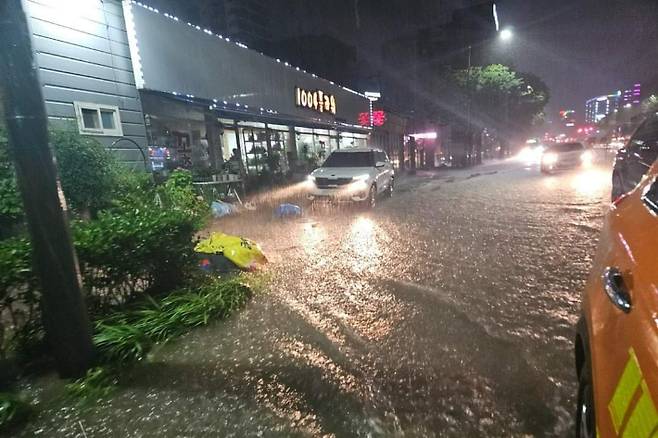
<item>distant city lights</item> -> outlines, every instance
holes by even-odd
[[[410,137],[412,137],[418,140],[419,139],[436,139],[437,137],[437,132],[424,132],[426,133],[422,133],[410,134]]]

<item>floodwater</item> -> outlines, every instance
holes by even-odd
[[[277,221],[267,211],[217,221],[212,229],[246,236],[260,242],[269,258],[267,292],[257,295],[245,310],[228,320],[199,329],[160,348],[145,362],[123,375],[121,388],[112,397],[84,410],[58,401],[43,402],[41,413],[22,432],[22,436],[148,436],[173,437],[234,436],[570,436],[576,389],[572,355],[573,327],[579,315],[580,296],[591,262],[610,191],[610,166],[600,166],[544,177],[535,166],[510,159],[468,170],[423,174],[400,182],[394,198],[382,200],[373,212],[352,208],[320,208],[297,220]],[[61,385],[45,380],[29,386],[32,394],[49,401]]]

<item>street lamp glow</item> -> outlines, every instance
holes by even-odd
[[[500,38],[504,41],[509,41],[513,36],[513,32],[509,29],[504,29],[500,31]]]

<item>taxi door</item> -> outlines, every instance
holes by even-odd
[[[644,181],[624,199],[620,200],[608,215],[587,296],[591,313],[589,317],[595,411],[598,437],[614,437],[618,436],[639,438],[658,436],[658,202],[658,162]]]

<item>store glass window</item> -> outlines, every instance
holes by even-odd
[[[290,171],[290,161],[291,157],[287,148],[290,141],[289,138],[290,136],[288,130],[276,130],[269,126],[272,152],[272,163],[275,173],[286,174]]]
[[[163,150],[168,161],[160,167],[170,170],[178,167],[191,170],[196,178],[208,177],[212,174],[208,142],[206,136],[205,125],[202,121],[163,117],[149,115],[149,124],[148,128],[149,138],[149,145],[152,150]]]
[[[268,161],[267,140],[266,131],[264,128],[248,127],[240,127],[241,137],[241,141],[243,146],[245,167],[247,175],[256,176],[269,171]]]

